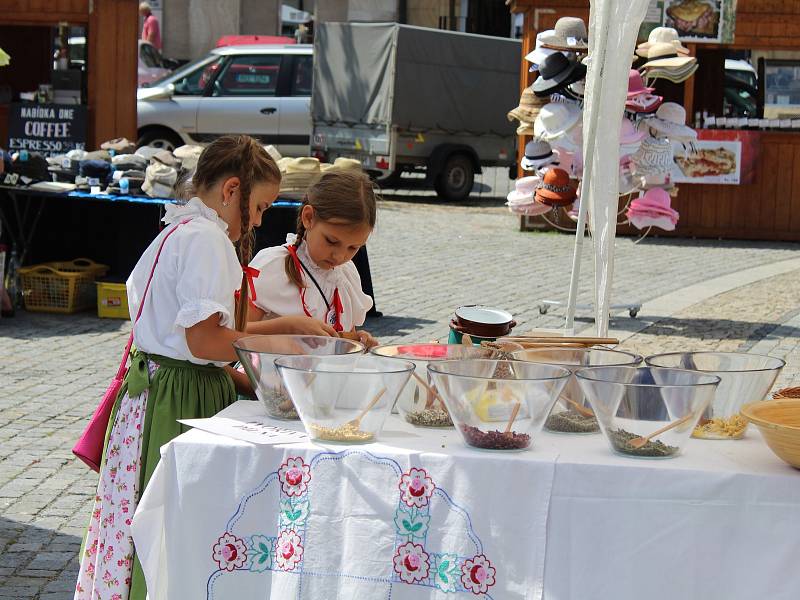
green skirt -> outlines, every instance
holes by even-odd
[[[211,365],[200,365],[156,355],[148,355],[134,350],[131,357],[131,365],[120,393],[120,398],[127,392],[130,398],[149,390],[142,432],[140,483],[140,497],[144,491],[160,459],[160,447],[191,428],[176,421],[179,419],[210,418],[236,401],[236,392],[230,375],[222,368]],[[135,557],[133,567],[130,600],[146,600],[145,580],[139,560]],[[148,359],[159,366],[150,378],[148,369]],[[116,414],[117,402],[106,435],[106,444]]]

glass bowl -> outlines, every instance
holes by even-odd
[[[681,453],[695,426],[711,402],[720,378],[714,375],[679,369],[646,367],[609,366],[605,367],[590,367],[578,370],[575,375],[595,414],[601,429],[613,451],[624,456],[640,458],[671,458]]]
[[[650,356],[645,359],[646,364],[656,367],[665,367],[687,369],[719,376],[721,380],[712,403],[693,433],[693,437],[705,439],[740,439],[744,436],[748,422],[739,414],[743,404],[764,400],[772,387],[785,363],[782,359],[763,355],[735,352],[676,352]]]
[[[594,414],[574,375],[578,368],[593,366],[637,366],[644,360],[640,355],[603,348],[552,347],[521,350],[511,353],[516,360],[560,365],[569,368],[573,373],[544,424],[545,429],[552,432],[574,434],[587,434],[598,433],[600,429]]]
[[[570,370],[559,366],[500,359],[468,359],[433,362],[426,367],[444,401],[457,429],[468,446],[481,449],[506,451],[527,449],[531,445],[533,436],[539,433],[546,418],[571,375]]]
[[[288,355],[336,355],[363,354],[365,348],[363,344],[348,339],[320,336],[282,335],[258,335],[241,338],[233,343],[234,348],[255,391],[270,417],[285,420],[297,420],[299,417],[292,402],[282,384],[281,379],[274,366],[275,359]]]
[[[411,361],[416,366],[412,376],[398,398],[397,409],[403,419],[414,426],[436,428],[452,428],[453,424],[443,400],[436,390],[435,386],[427,370],[427,364],[445,360],[476,358],[489,358],[496,355],[494,350],[486,348],[453,344],[412,344],[410,345],[389,345],[373,348],[370,353],[389,358]]]
[[[370,355],[345,355],[341,356],[286,356],[276,359],[275,365],[309,436],[315,440],[338,443],[368,443],[376,440],[398,396],[414,370],[414,363]]]

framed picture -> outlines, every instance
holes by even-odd
[[[763,75],[761,79],[764,88],[763,92],[764,104],[763,119],[788,119],[800,117],[800,60],[783,60],[765,59],[763,67]]]

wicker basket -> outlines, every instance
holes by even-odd
[[[97,295],[95,283],[96,278],[104,276],[109,270],[108,266],[99,264],[87,259],[77,259],[72,261],[62,262],[51,262],[19,269],[20,281],[26,310],[36,312],[63,313],[67,314],[95,307]]]
[[[764,401],[745,404],[741,410],[741,415],[757,426],[770,449],[780,458],[795,468],[800,469],[800,399],[777,399],[779,400]]]
[[[775,392],[773,395],[773,399],[793,399],[800,398],[800,387],[790,387],[788,388],[784,388]]]

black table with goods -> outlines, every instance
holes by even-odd
[[[4,186],[0,187],[0,244],[5,244],[14,251],[19,266],[84,257],[110,266],[109,279],[125,280],[148,245],[163,227],[164,204],[176,202],[170,199],[85,193],[78,191],[64,192],[46,191],[17,186]],[[297,214],[300,203],[291,199],[279,199],[265,214],[261,225],[256,231],[256,250],[285,243],[287,234],[295,231]],[[374,299],[371,276],[366,248],[362,248],[353,260],[361,278],[363,291]],[[376,315],[375,307],[370,314]]]

